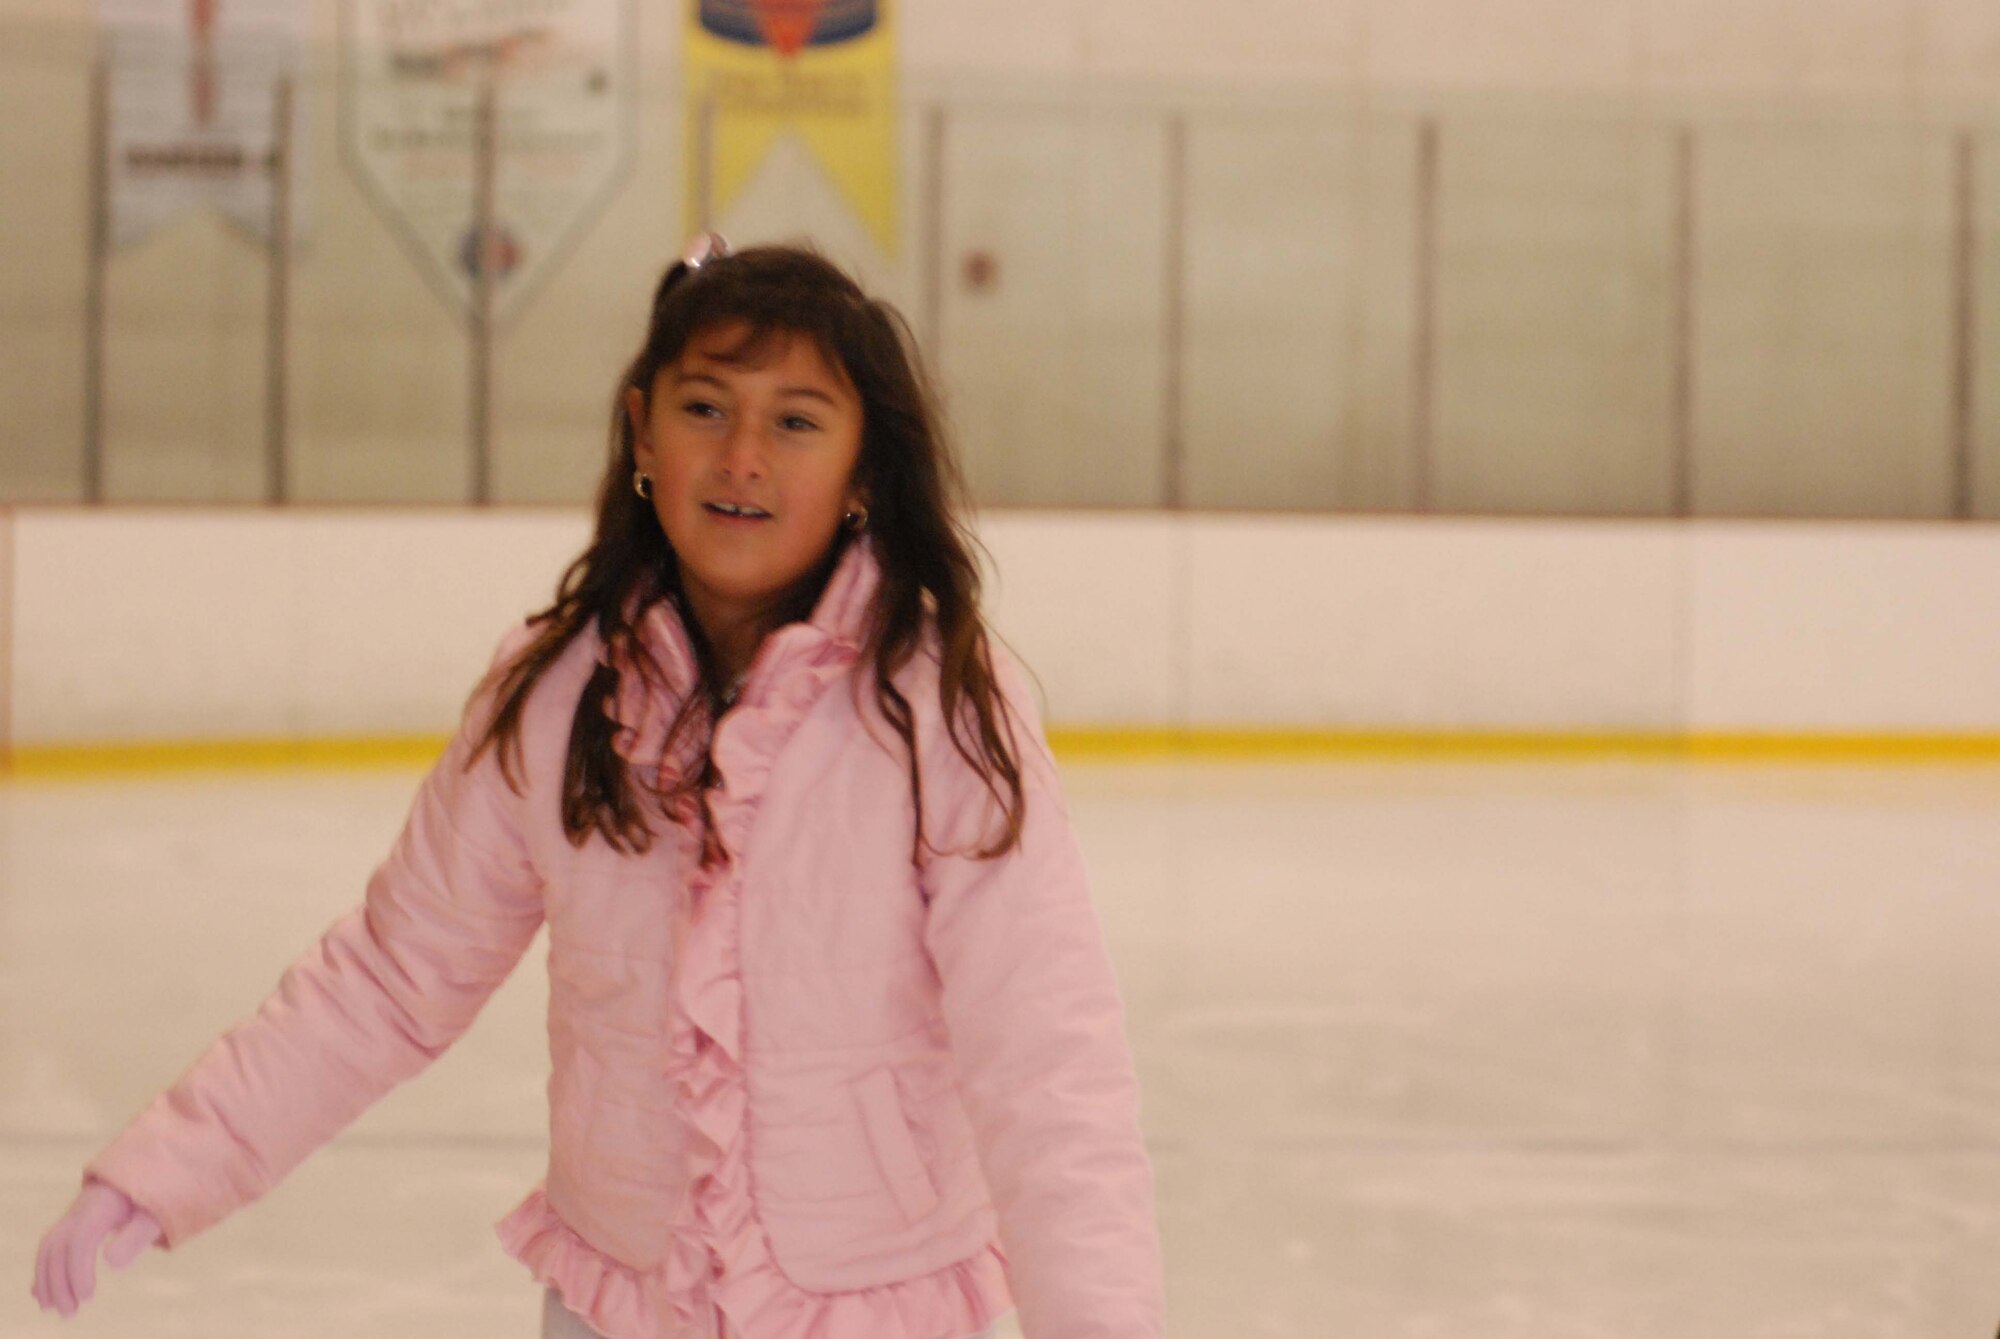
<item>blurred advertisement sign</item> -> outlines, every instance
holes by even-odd
[[[109,246],[115,250],[132,246],[185,212],[213,208],[265,244],[271,241],[278,146],[285,121],[290,120],[292,219],[305,217],[297,202],[304,118],[280,108],[281,90],[297,73],[304,36],[304,0],[99,0],[98,13],[108,58],[103,137]]]
[[[350,169],[448,306],[477,321],[505,319],[595,219],[629,170],[632,144],[636,46],[630,0],[343,0],[342,151]]]
[[[688,232],[710,224],[738,198],[781,134],[796,135],[887,256],[898,251],[896,100],[896,35],[892,0],[684,0],[688,7],[684,41],[687,98]]]

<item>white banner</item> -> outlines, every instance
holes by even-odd
[[[298,76],[305,21],[303,0],[100,0],[99,15],[109,56],[105,142],[111,246],[116,249],[132,246],[183,213],[212,207],[266,244],[271,238],[280,87]],[[290,167],[295,237],[304,219],[304,98],[293,97]]]
[[[347,161],[434,287],[452,308],[469,314],[480,256],[487,258],[496,320],[512,314],[602,208],[629,169],[636,74],[630,0],[344,0],[342,145]],[[493,195],[484,248],[477,241],[478,139],[482,99],[491,98],[494,132]]]

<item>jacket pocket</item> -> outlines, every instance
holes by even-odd
[[[919,1149],[905,1112],[895,1075],[890,1068],[880,1068],[867,1073],[851,1085],[867,1139],[880,1172],[906,1219],[913,1224],[927,1218],[939,1209],[942,1197]]]

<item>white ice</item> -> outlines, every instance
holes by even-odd
[[[1170,1333],[1183,1339],[1859,1336],[1990,1336],[2000,1309],[2000,769],[1692,766],[1601,762],[1081,763],[1064,768],[1131,1011],[1168,1256]],[[0,1335],[324,1339],[533,1339],[540,1298],[489,1231],[539,1174],[543,1135],[543,979],[539,945],[461,1045],[256,1205],[180,1251],[101,1278],[99,1298],[67,1324],[38,1312],[27,1294],[38,1233],[69,1201],[82,1160],[225,1026],[254,1007],[286,963],[355,898],[399,822],[416,774],[379,771],[0,783],[0,1209]]]

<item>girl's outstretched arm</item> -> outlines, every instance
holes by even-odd
[[[944,854],[930,856],[922,878],[929,905],[927,942],[941,979],[943,1006],[963,1091],[995,1208],[1024,1333],[1031,1339],[1159,1339],[1163,1334],[1163,1280],[1150,1166],[1138,1122],[1138,1087],[1125,1033],[1123,1008],[1051,757],[1018,676],[1004,665],[1001,678],[1015,716],[1027,805],[1020,847],[983,862],[968,853],[992,838],[994,808],[979,782],[942,741],[926,751],[926,791]]]
[[[465,765],[487,709],[482,698],[422,785],[400,836],[369,882],[364,903],[329,929],[290,969],[254,1016],[229,1031],[90,1164],[86,1175],[118,1189],[159,1221],[167,1248],[178,1245],[260,1195],[397,1083],[417,1073],[456,1040],[525,951],[542,919],[541,885],[522,834],[519,799],[507,787],[491,750],[468,771]]]

